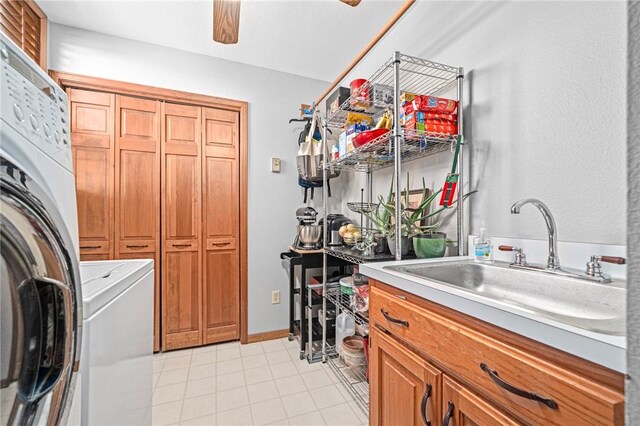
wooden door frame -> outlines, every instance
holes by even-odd
[[[143,85],[50,70],[49,73],[53,80],[64,90],[71,88],[99,91],[162,101],[230,110],[238,112],[240,119],[240,151],[239,155],[240,191],[240,224],[239,247],[240,277],[240,343],[248,343],[248,315],[247,311],[248,289],[248,215],[248,103],[244,101],[217,97]]]

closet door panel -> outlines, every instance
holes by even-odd
[[[116,255],[118,259],[138,258],[155,260],[155,275],[156,283],[154,295],[154,350],[159,350],[160,336],[159,308],[160,304],[159,279],[161,274],[159,249],[160,227],[160,103],[156,101],[117,95],[116,100],[116,176],[115,195],[116,225],[115,229]]]
[[[68,89],[71,115],[71,137],[76,187],[81,260],[101,260],[114,259],[114,132],[115,98],[112,94],[74,89]]]
[[[203,129],[204,133],[203,148],[203,207],[205,252],[203,292],[204,301],[203,312],[205,343],[212,343],[239,338],[240,306],[238,237],[239,233],[239,204],[238,145],[239,126],[238,113],[219,109],[205,108],[203,115]]]
[[[199,254],[196,250],[191,252],[171,252],[166,254],[163,267],[167,268],[163,285],[165,289],[163,303],[165,314],[165,328],[166,338],[163,343],[165,349],[174,349],[192,346],[200,345],[202,341],[200,321],[200,308],[201,302],[199,289],[200,283],[198,270]]]
[[[205,281],[205,297],[203,310],[205,325],[204,323],[205,334],[203,344],[212,343],[239,338],[238,318],[239,314],[239,291],[238,254],[236,250],[214,250],[206,252],[205,268],[206,272]]]
[[[165,204],[166,208],[164,236],[167,241],[176,240],[198,239],[200,227],[198,214],[200,185],[199,172],[199,158],[194,156],[166,155],[165,178]]]
[[[163,349],[173,349],[194,346],[202,344],[202,232],[201,220],[202,210],[201,196],[202,192],[201,139],[201,108],[164,103],[162,107],[161,134],[162,166],[162,215],[163,279],[162,283],[163,291],[162,307],[163,311]]]

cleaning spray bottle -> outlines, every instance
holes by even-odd
[[[486,235],[486,230],[483,223],[480,229],[480,233],[478,237],[474,238],[474,261],[480,263],[493,263],[493,248],[491,240]]]

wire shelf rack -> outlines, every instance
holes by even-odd
[[[351,315],[355,320],[357,324],[367,325],[369,322],[368,316],[368,312],[364,313],[357,312],[353,309],[352,304],[352,300],[354,296],[347,295],[342,293],[340,286],[336,287],[328,287],[325,293],[326,299],[338,307],[339,307],[341,311],[345,311],[351,314]]]
[[[425,95],[437,95],[454,85],[458,77],[459,70],[455,67],[406,55],[400,53],[400,91]],[[380,102],[377,98],[369,102],[368,108],[351,108],[352,102],[356,98],[349,97],[327,120],[328,125],[334,127],[343,127],[349,112],[361,112],[371,115],[375,118],[381,114],[386,108],[392,108],[393,104]],[[392,88],[394,84],[394,59],[390,58],[377,70],[359,90],[360,92],[368,90],[372,93],[374,84]]]
[[[336,170],[347,170],[363,172],[374,171],[393,166],[394,160],[393,142],[391,136],[387,133],[328,163],[328,168]],[[457,135],[452,135],[441,133],[435,133],[415,130],[405,131],[404,141],[401,145],[401,155],[403,163],[450,150],[456,141]]]
[[[347,247],[333,247],[325,249],[326,254],[335,257],[342,259],[355,264],[361,264],[367,262],[374,262],[395,260],[395,256],[389,253],[377,254],[373,254],[366,256],[360,251],[356,249]],[[411,258],[411,256],[405,256],[405,258]]]
[[[340,379],[347,389],[352,395],[365,414],[369,412],[369,384],[366,375],[366,369],[353,369],[345,364],[336,352],[335,347],[327,344],[326,355],[327,353],[327,363]]]

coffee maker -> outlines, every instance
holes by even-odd
[[[298,221],[296,232],[296,237],[293,244],[293,249],[310,250],[316,250],[322,248],[322,225],[320,224],[316,225],[317,211],[311,207],[301,207],[296,210],[296,218]]]
[[[353,224],[351,220],[345,216],[341,214],[327,214],[327,246],[343,246],[343,240],[339,233],[339,229],[343,226],[350,224]],[[324,226],[323,220],[324,219],[320,219],[319,224]]]

